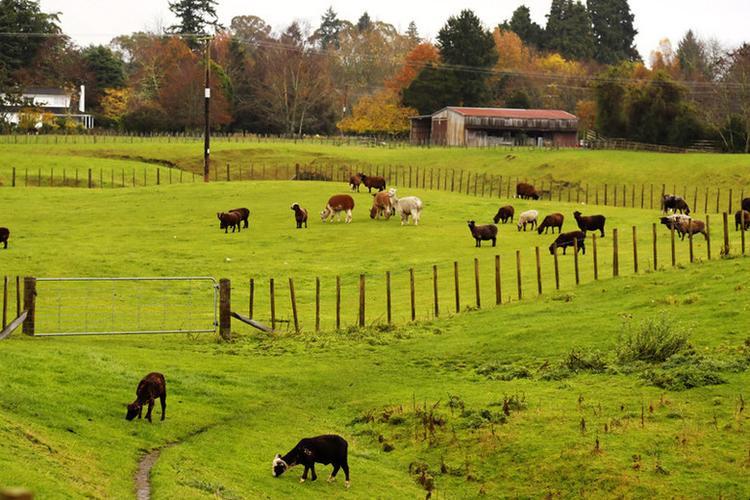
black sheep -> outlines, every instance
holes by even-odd
[[[295,219],[297,226],[297,228],[301,228],[303,224],[307,229],[308,212],[306,209],[301,207],[298,203],[294,203],[291,208],[295,213]]]
[[[487,241],[491,240],[494,248],[496,246],[496,242],[498,229],[496,225],[491,225],[477,226],[474,220],[468,222],[468,226],[476,242],[476,247],[481,247],[481,241]]]
[[[0,243],[4,243],[4,249],[8,249],[8,242],[10,234],[10,233],[9,229],[4,227],[0,227]]]
[[[350,481],[348,461],[348,442],[339,435],[322,435],[316,437],[302,439],[290,452],[283,456],[277,454],[272,463],[273,477],[280,477],[288,468],[298,465],[304,465],[304,471],[299,482],[303,482],[307,479],[308,471],[312,473],[312,481],[316,481],[315,463],[320,463],[325,465],[332,464],[333,469],[328,481],[334,481],[339,469],[343,469],[346,479],[345,486],[349,487]]]

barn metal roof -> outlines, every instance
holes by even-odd
[[[562,110],[536,109],[489,108],[467,107],[459,107],[449,106],[445,108],[465,116],[474,117],[504,118],[517,119],[540,119],[563,120],[577,120],[577,116]]]

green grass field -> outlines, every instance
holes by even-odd
[[[154,498],[348,498],[423,498],[431,489],[433,498],[524,497],[702,497],[747,498],[750,494],[747,388],[750,381],[750,270],[730,216],[730,258],[721,258],[721,217],[710,213],[712,260],[703,237],[694,239],[694,264],[689,264],[689,241],[677,242],[673,268],[669,231],[657,225],[657,265],[654,269],[651,231],[659,210],[585,206],[564,201],[520,201],[399,187],[400,195],[419,195],[426,205],[419,227],[369,219],[370,194],[358,193],[353,224],[322,224],[318,215],[328,197],[347,188],[333,183],[264,181],[154,185],[150,177],[146,187],[121,189],[3,188],[0,224],[12,230],[9,250],[0,250],[0,275],[48,277],[202,276],[232,279],[232,309],[247,314],[250,278],[255,280],[254,316],[266,324],[270,319],[269,279],[275,278],[276,319],[291,320],[288,279],[295,279],[301,333],[281,322],[277,335],[262,334],[234,321],[232,342],[221,342],[215,334],[52,338],[28,338],[18,332],[0,343],[0,487],[21,486],[33,490],[38,498],[132,498],[139,459],[151,449],[163,449],[151,475]],[[87,328],[113,329],[211,323],[212,292],[177,284],[38,283],[36,327],[40,333]],[[595,170],[603,182],[621,182],[636,163],[654,162],[653,172],[633,173],[633,182],[682,168],[678,183],[746,178],[742,157],[715,156],[699,167],[699,157],[592,152],[522,152],[509,164],[521,175],[540,177],[537,160],[552,164],[555,178],[571,179],[605,157],[608,167]],[[607,235],[597,241],[598,281],[594,281],[592,239],[579,259],[580,286],[576,286],[573,255],[559,257],[560,291],[555,290],[554,260],[546,249],[555,238],[501,225],[497,248],[475,248],[465,221],[490,222],[499,205],[566,214],[565,231],[574,230],[573,210],[607,215]],[[155,177],[155,165],[142,159],[170,161],[189,171],[198,163],[172,161],[193,154],[197,144],[25,144],[0,146],[0,176],[6,186],[8,166],[18,161],[59,161],[55,169],[125,161]],[[493,151],[385,149],[317,145],[217,143],[216,154],[251,154],[266,146],[270,162],[303,161],[314,149],[380,163],[380,158],[418,158],[427,166],[451,165],[480,170],[491,166]],[[330,467],[318,467],[319,481],[299,484],[299,467],[277,480],[269,474],[274,453],[286,453],[301,437],[337,432],[349,440],[353,487],[325,483]],[[125,404],[132,401],[138,380],[151,370],[166,374],[169,395],[166,422],[124,421]],[[250,229],[232,235],[219,230],[215,212],[241,206],[251,208]],[[366,329],[356,329],[359,275],[366,275]],[[290,206],[295,201],[311,210],[309,229],[296,230]],[[392,275],[394,327],[385,325],[385,272]],[[334,331],[335,276],[342,282],[342,331]],[[321,333],[314,330],[315,277],[321,278]],[[417,322],[410,322],[409,269],[415,269]],[[501,256],[502,306],[495,306],[495,255]],[[460,315],[455,312],[453,261],[460,267]],[[619,278],[613,278],[613,228],[619,232]],[[439,318],[433,310],[433,266],[437,266]],[[523,299],[517,297],[516,251],[520,251]],[[481,311],[476,305],[474,258],[479,264]],[[540,247],[542,295],[537,290],[535,248]],[[638,273],[634,270],[633,226],[637,233]]]

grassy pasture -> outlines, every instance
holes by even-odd
[[[217,139],[212,144],[213,164],[221,176],[225,176],[226,164],[230,163],[232,179],[238,179],[241,167],[246,177],[252,163],[257,176],[261,167],[290,166],[295,164],[316,166],[343,165],[367,170],[377,166],[411,166],[430,169],[453,169],[482,174],[500,175],[583,186],[587,184],[631,187],[654,184],[659,192],[661,185],[692,200],[697,186],[702,206],[704,189],[734,189],[735,203],[743,189],[750,185],[750,160],[744,155],[688,154],[668,154],[621,151],[498,149],[426,148],[404,147],[392,148],[322,144],[313,142],[271,141],[254,142]],[[141,142],[136,138],[132,144],[125,138],[109,138],[93,143],[92,138],[70,137],[78,143],[63,143],[63,138],[43,137],[19,138],[26,143],[0,145],[0,183],[10,185],[10,170],[14,165],[23,173],[27,166],[32,175],[40,166],[48,176],[48,167],[55,166],[56,176],[61,176],[63,166],[70,170],[76,166],[104,169],[106,175],[113,167],[118,183],[124,167],[127,177],[135,166],[137,182],[141,182],[143,166],[168,164],[189,172],[202,173],[202,142],[149,139]]]
[[[557,236],[518,231],[514,224],[501,225],[498,246],[476,249],[465,221],[490,222],[500,204],[512,203],[518,212],[534,207],[544,214],[560,211],[566,216],[565,231],[576,230],[572,212],[603,213],[608,217],[606,238],[597,239],[597,257],[600,279],[609,279],[613,273],[613,227],[619,230],[619,271],[622,276],[635,273],[632,226],[636,226],[639,273],[653,271],[652,224],[658,221],[658,211],[584,206],[568,203],[477,198],[442,192],[402,189],[400,193],[421,195],[426,205],[421,226],[401,227],[396,219],[372,221],[368,215],[371,195],[358,193],[353,224],[323,224],[317,214],[329,196],[339,191],[334,184],[310,182],[262,182],[191,184],[120,190],[16,189],[4,190],[6,209],[2,223],[13,231],[9,250],[2,253],[4,274],[44,277],[207,276],[232,279],[235,311],[248,312],[249,278],[255,279],[255,317],[270,322],[269,278],[274,278],[277,319],[291,320],[288,278],[294,278],[302,329],[313,330],[315,277],[321,278],[321,328],[328,330],[335,325],[335,276],[342,277],[342,326],[356,324],[359,274],[366,275],[366,316],[368,324],[386,322],[385,272],[391,271],[394,322],[403,323],[410,319],[409,269],[415,269],[417,319],[434,318],[433,265],[437,266],[439,311],[443,315],[456,313],[453,262],[459,262],[460,310],[476,307],[474,259],[479,259],[480,303],[486,307],[495,303],[495,254],[501,257],[502,302],[517,301],[516,250],[520,251],[523,297],[538,295],[535,247],[539,247],[543,293],[555,290],[554,260],[547,249]],[[139,307],[150,305],[159,319],[165,302],[181,303],[177,295],[190,292],[186,288],[136,285],[111,291],[108,286],[41,284],[39,288],[40,325],[44,331],[56,330],[63,309],[81,316],[86,308],[110,318],[117,302],[118,317],[111,329],[124,329],[123,294],[128,294]],[[245,205],[252,211],[250,229],[227,235],[218,228],[215,212]],[[575,266],[572,250],[558,259],[560,287],[566,291],[575,287]],[[662,225],[657,226],[658,268],[671,267],[670,234]],[[587,255],[579,255],[579,278],[582,283],[594,280],[592,240],[589,236]],[[312,212],[308,229],[296,230],[290,206],[298,201]],[[720,220],[712,215],[712,258],[718,258],[722,238]],[[676,242],[676,261],[681,266],[689,262],[688,240]],[[707,244],[701,236],[694,238],[694,259],[707,260]],[[210,294],[195,292],[191,297],[202,302],[199,311],[209,311]],[[740,235],[730,228],[732,254],[740,253]],[[97,290],[95,296],[86,300],[82,290]]]
[[[31,485],[39,497],[130,497],[138,458],[146,450],[168,444],[152,473],[155,498],[255,498],[259,497],[362,498],[423,497],[419,470],[426,470],[438,497],[525,496],[657,496],[746,498],[750,492],[746,411],[738,410],[750,380],[749,372],[721,371],[725,383],[677,392],[646,385],[638,376],[616,367],[600,374],[583,372],[559,379],[543,380],[538,374],[545,363],[556,364],[576,347],[611,354],[623,329],[623,320],[662,317],[687,330],[695,350],[718,359],[734,354],[746,339],[749,295],[747,262],[736,259],[582,286],[575,291],[391,331],[368,331],[270,338],[238,327],[239,337],[231,344],[216,343],[213,338],[182,336],[48,339],[13,336],[1,345],[0,454],[0,485]],[[275,452],[287,452],[300,436],[336,431],[345,435],[351,444],[352,488],[324,483],[329,468],[319,468],[320,481],[299,485],[297,468],[280,479],[271,478],[269,463]],[[167,375],[169,393],[166,423],[127,422],[122,418],[139,376],[157,368]],[[436,405],[436,431],[425,440],[412,408]],[[509,380],[492,377],[492,367],[530,366],[534,376]],[[519,398],[509,415],[493,423],[476,415],[498,416],[508,396]],[[459,400],[464,410],[448,404]]]

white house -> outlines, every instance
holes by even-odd
[[[94,116],[85,113],[85,87],[81,85],[78,114],[72,107],[72,94],[65,90],[57,88],[37,88],[31,87],[23,89],[21,96],[22,105],[4,106],[1,117],[7,122],[16,125],[20,122],[19,112],[21,107],[33,107],[57,117],[69,118],[78,121],[84,128],[89,129],[94,128]],[[4,102],[6,95],[0,93],[0,102]],[[41,122],[37,125],[41,127]]]

